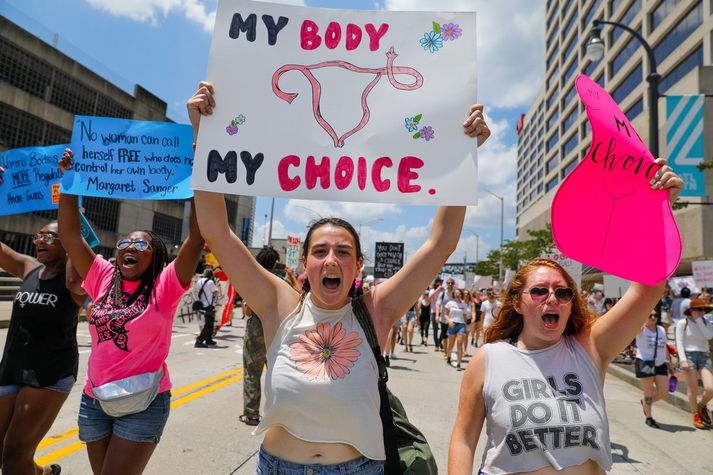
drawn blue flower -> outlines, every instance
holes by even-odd
[[[415,131],[418,127],[416,122],[413,117],[411,118],[406,118],[405,121],[405,126],[409,132]]]
[[[236,121],[237,125],[242,125],[246,122],[246,118],[242,113],[235,118],[235,123]]]
[[[443,47],[443,40],[441,34],[433,31],[424,34],[424,38],[420,39],[420,43],[424,50],[429,51],[433,53]]]

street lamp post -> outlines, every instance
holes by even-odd
[[[484,190],[489,194],[500,200],[501,209],[500,224],[500,239],[499,262],[499,279],[501,286],[503,281],[503,245],[504,217],[504,197],[496,194],[488,190]]]
[[[659,155],[658,111],[659,85],[661,77],[657,72],[657,67],[655,55],[653,50],[649,43],[638,32],[626,25],[617,22],[602,20],[594,20],[590,37],[586,44],[587,56],[591,61],[598,61],[604,56],[604,44],[601,38],[601,25],[605,24],[624,29],[632,35],[641,43],[647,54],[649,65],[649,73],[647,77],[647,82],[649,83],[648,94],[649,116],[649,147],[652,154],[656,159]]]

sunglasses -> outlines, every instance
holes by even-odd
[[[649,318],[650,319],[657,319],[657,317],[654,313],[653,315],[649,315],[648,319]]]
[[[132,240],[128,239],[123,239],[117,242],[116,247],[119,250],[123,250],[129,248],[132,244],[137,251],[145,251],[150,248],[149,242],[143,239]]]
[[[525,294],[530,294],[531,298],[534,302],[543,302],[547,300],[551,293],[551,289],[544,287],[534,287],[527,291],[522,292]],[[563,305],[571,302],[574,296],[574,292],[573,289],[566,287],[557,287],[553,292],[559,304]]]
[[[59,241],[61,239],[57,236],[49,233],[37,233],[32,236],[33,241],[37,242],[38,241],[43,241],[51,246],[55,241]]]

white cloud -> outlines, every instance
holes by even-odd
[[[429,0],[383,0],[384,7],[393,10],[417,10],[464,11],[476,9],[477,15],[478,86],[480,101],[492,107],[529,107],[544,81],[544,24],[545,2],[528,0],[443,0],[436,2]]]
[[[267,222],[263,221],[255,226],[253,233],[252,247],[261,247],[267,243],[270,223],[269,216]],[[288,232],[284,224],[279,220],[275,219],[272,224],[272,236],[274,240],[275,238],[284,239],[289,234],[294,236],[296,233],[288,233]],[[299,235],[302,239],[305,233],[303,232]]]
[[[292,220],[303,223],[307,223],[313,220],[325,217],[341,217],[349,221],[356,227],[377,221],[383,220],[401,213],[400,207],[394,204],[384,204],[341,202],[319,201],[314,201],[295,199],[287,201],[284,211],[285,216]]]
[[[92,6],[116,16],[129,18],[135,21],[148,23],[152,25],[158,25],[161,19],[173,13],[183,14],[185,18],[199,25],[207,32],[212,31],[215,18],[215,9],[209,7],[206,3],[199,0],[123,0],[119,2],[112,0],[85,0]]]

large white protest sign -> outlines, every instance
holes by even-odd
[[[470,105],[476,102],[476,36],[475,13],[364,11],[319,9],[241,0],[220,0],[206,79],[214,85],[217,105],[212,115],[202,118],[196,152],[192,184],[193,188],[237,194],[330,200],[430,204],[475,204],[477,195],[475,141],[464,134],[462,125]]]
[[[605,297],[614,298],[621,298],[625,293],[631,285],[631,281],[613,275],[607,274],[603,274],[604,288],[604,293]]]

